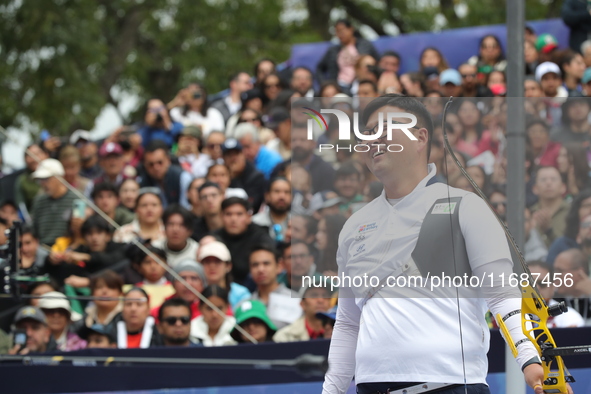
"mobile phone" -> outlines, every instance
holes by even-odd
[[[19,345],[22,347],[26,346],[27,340],[27,336],[26,331],[21,329],[17,329],[14,333],[14,345]]]
[[[77,200],[73,200],[73,210],[72,217],[74,218],[78,218],[85,219],[86,202],[80,199],[75,199]]]

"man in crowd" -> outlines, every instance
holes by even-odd
[[[117,188],[113,183],[105,182],[95,184],[92,192],[91,197],[99,209],[112,219],[120,226],[127,224],[132,222],[135,216],[133,213],[119,205],[120,201]]]
[[[223,159],[230,169],[231,175],[231,188],[242,188],[248,195],[250,204],[252,205],[255,212],[259,209],[263,201],[263,197],[266,183],[264,175],[255,168],[254,165],[247,161],[242,145],[235,139],[227,139],[222,147],[223,153]]]
[[[230,91],[229,95],[222,99],[216,101],[212,103],[212,107],[218,109],[224,117],[224,123],[227,123],[229,118],[240,110],[242,104],[241,97],[242,93],[252,89],[253,85],[249,74],[242,71],[232,75],[229,84]]]
[[[26,148],[24,157],[26,166],[25,171],[16,178],[14,187],[15,193],[15,200],[16,204],[24,204],[29,211],[31,210],[33,201],[40,189],[40,185],[35,180],[32,175],[37,168],[39,162],[36,160],[44,160],[48,158],[47,154],[38,144],[32,144]]]
[[[256,286],[256,290],[252,294],[252,299],[261,301],[267,308],[269,316],[277,328],[281,328],[292,322],[282,316],[276,316],[271,313],[274,310],[280,310],[290,304],[291,298],[291,291],[283,284],[278,282],[277,278],[283,268],[279,262],[276,250],[269,245],[257,245],[252,248],[249,257],[249,262],[250,274]]]
[[[306,341],[312,339],[323,338],[324,332],[324,327],[323,320],[318,317],[316,313],[328,311],[330,304],[330,294],[327,288],[310,286],[306,288],[302,296],[301,302],[301,306],[303,310],[303,316],[298,319],[291,324],[277,331],[273,338],[274,342],[283,342]]]
[[[55,342],[51,340],[51,333],[44,313],[38,308],[31,306],[26,306],[19,309],[14,319],[14,325],[15,329],[26,333],[26,344],[16,344],[8,353],[16,356],[16,354],[23,355],[33,353],[43,353],[55,347]]]
[[[188,302],[180,298],[171,298],[163,303],[159,310],[157,328],[162,340],[162,346],[169,347],[187,347],[200,346],[190,341],[191,317],[191,309]]]
[[[193,230],[193,217],[189,211],[177,204],[172,204],[165,209],[162,216],[162,220],[164,224],[166,237],[161,244],[155,245],[164,250],[167,257],[167,262],[170,267],[174,269],[181,261],[195,259],[199,245],[194,239],[190,238]]]
[[[276,166],[283,161],[281,156],[276,152],[269,149],[260,142],[258,130],[252,123],[242,123],[236,126],[234,134],[236,139],[239,141],[242,146],[242,150],[247,160],[251,163],[253,163],[256,169],[264,174],[266,179],[269,179],[270,175]]]
[[[477,76],[477,66],[466,63],[459,66],[458,70],[461,76],[462,81],[461,86],[462,89],[461,94],[462,97],[492,97],[492,92],[486,87],[478,83]]]
[[[62,164],[56,159],[49,158],[42,161],[33,174],[33,178],[38,180],[42,188],[44,193],[37,196],[33,202],[32,215],[34,219],[34,227],[35,233],[39,238],[41,243],[45,245],[53,245],[56,238],[66,235],[68,232],[68,221],[73,205],[73,201],[78,197],[64,185],[56,176],[64,177],[64,170]]]
[[[83,326],[78,333],[79,337],[87,342],[87,349],[98,348],[104,349],[113,348],[117,348],[117,345],[115,336],[111,330],[105,326],[101,324],[93,324],[91,327]]]
[[[92,142],[90,132],[83,130],[76,130],[70,137],[70,144],[74,145],[79,150],[82,164],[82,168],[80,172],[80,175],[86,178],[93,180],[102,174],[102,170],[99,164],[98,153],[98,147],[95,141]]]
[[[194,228],[192,238],[199,241],[205,236],[217,230],[221,229],[223,225],[221,207],[224,197],[218,184],[207,181],[198,189],[198,194],[202,209],[202,216],[195,220]]]
[[[282,254],[282,264],[286,271],[279,275],[278,281],[286,285],[287,288],[291,290],[294,295],[300,297],[305,289],[303,286],[303,280],[304,276],[320,279],[322,275],[316,271],[315,257],[311,252],[311,246],[301,240],[294,238],[290,244],[285,245]]]
[[[180,203],[184,208],[189,208],[189,204],[187,198],[187,191],[192,179],[191,174],[183,170],[180,166],[171,164],[168,147],[163,141],[155,140],[146,149],[143,162],[145,173],[140,182],[140,187],[158,187],[164,200],[162,205],[166,206],[173,203]]]
[[[251,222],[250,206],[246,200],[236,197],[232,197],[222,201],[222,216],[223,228],[215,232],[214,235],[218,236],[230,251],[233,263],[232,274],[237,283],[244,284],[247,278],[249,271],[248,255],[243,252],[253,245],[265,244],[269,245],[273,243],[266,230]]]
[[[563,196],[566,190],[566,186],[557,168],[548,166],[539,168],[535,175],[535,180],[533,188],[533,192],[538,198],[538,202],[531,207],[533,218],[541,235],[545,242],[548,248],[555,239],[563,235],[565,230],[565,222],[569,209],[569,203],[564,200]]]
[[[363,202],[364,198],[361,190],[362,184],[362,174],[356,165],[352,162],[344,162],[336,172],[334,186],[334,188],[341,200],[341,204],[339,206],[340,211],[348,216],[351,214],[352,204]]]
[[[388,50],[384,52],[380,58],[378,63],[378,67],[383,71],[398,74],[400,67],[401,60],[400,56],[397,52]]]
[[[291,89],[299,93],[303,97],[314,97],[313,82],[313,75],[311,71],[306,67],[300,66],[301,67],[296,67],[293,71],[291,80],[290,85]]]
[[[330,164],[326,163],[322,158],[315,154],[316,142],[307,138],[307,128],[306,124],[294,124],[292,131],[292,160],[306,169],[310,174],[312,178],[312,194],[326,189],[330,189],[334,181],[335,171]]]
[[[120,186],[123,181],[129,177],[124,172],[125,166],[124,151],[119,143],[113,142],[105,142],[99,150],[99,164],[102,169],[102,175],[94,179],[94,185],[104,182],[111,183],[117,187]]]
[[[439,78],[440,90],[444,97],[460,97],[462,90],[462,79],[460,73],[456,70],[450,68],[442,71]]]
[[[567,305],[580,313],[587,325],[591,322],[591,279],[589,276],[589,266],[588,259],[581,250],[574,248],[565,251],[559,254],[554,262],[554,277],[550,278],[550,281],[554,282],[554,278],[559,276],[562,280],[562,286],[558,286],[556,290],[556,301],[565,301]]]
[[[265,194],[265,202],[267,206],[266,211],[258,213],[252,217],[252,222],[262,227],[268,228],[270,237],[277,241],[283,241],[285,233],[287,230],[292,197],[291,190],[291,184],[284,178],[275,178],[270,183]]]

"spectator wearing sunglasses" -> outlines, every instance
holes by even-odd
[[[477,66],[472,64],[464,63],[457,68],[461,76],[462,97],[492,97],[493,95],[489,88],[485,86],[478,83]]]
[[[157,323],[157,329],[161,337],[161,346],[170,347],[189,347],[202,346],[195,343],[190,340],[191,323],[191,310],[188,302],[180,298],[171,298],[163,303],[159,310],[159,323]]]

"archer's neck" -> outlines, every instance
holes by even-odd
[[[428,174],[428,166],[421,166],[420,170],[418,170],[408,173],[393,174],[389,179],[384,179],[383,182],[387,199],[398,199],[406,196],[412,192],[416,187]]]

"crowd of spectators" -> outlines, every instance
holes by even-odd
[[[349,22],[341,19],[334,27],[339,43],[329,49],[314,72],[304,67],[278,71],[270,58],[257,61],[252,74],[242,70],[229,78],[228,95],[211,103],[204,85],[192,82],[168,102],[166,97],[148,100],[142,122],[118,128],[104,140],[93,141],[89,132],[79,129],[66,140],[51,136],[28,146],[25,155],[26,168],[14,179],[10,194],[0,204],[0,244],[7,244],[3,232],[15,220],[24,220],[21,247],[21,270],[31,276],[49,275],[49,281],[21,285],[22,291],[35,296],[14,315],[12,336],[25,331],[27,342],[14,344],[8,335],[0,331],[0,351],[21,354],[54,350],[70,351],[88,347],[146,348],[153,346],[223,346],[251,341],[300,341],[330,337],[335,319],[336,295],[321,287],[303,286],[302,276],[318,277],[336,275],[337,237],[347,218],[383,191],[355,151],[318,152],[318,143],[339,144],[335,121],[316,141],[306,139],[307,121],[291,110],[291,99],[323,98],[305,102],[351,113],[363,110],[364,101],[390,92],[420,97],[435,121],[430,161],[437,165],[437,180],[470,191],[471,186],[443,151],[443,128],[468,173],[477,181],[501,217],[506,218],[506,131],[506,61],[500,39],[490,35],[481,38],[478,52],[454,70],[437,48],[428,47],[421,53],[419,69],[398,75],[405,56],[389,50],[379,54],[370,42],[361,38]],[[591,258],[590,112],[591,78],[591,41],[583,41],[577,48],[560,49],[554,37],[527,29],[525,47],[527,78],[523,87],[527,117],[525,257],[534,272],[572,274],[574,286],[545,286],[544,295],[549,301],[566,300],[571,308],[568,317],[552,321],[555,326],[579,326],[591,323],[589,262]],[[447,96],[458,97],[442,123],[442,107]],[[74,190],[89,198],[103,214],[99,215]],[[79,301],[74,295],[93,295],[92,302]],[[137,239],[150,253],[131,242]],[[197,292],[210,302],[201,302]]]

